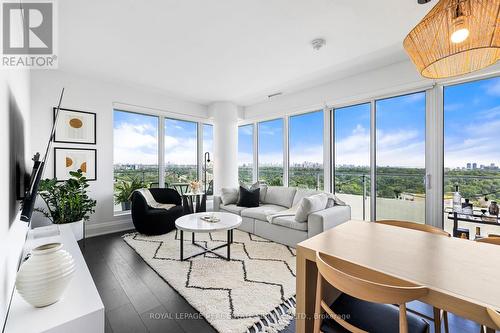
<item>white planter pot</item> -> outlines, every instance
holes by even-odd
[[[84,229],[83,231],[84,225],[84,221],[82,220],[79,221],[70,223],[67,224],[69,224],[74,235],[76,240],[78,241],[82,239],[83,239]]]
[[[16,277],[16,289],[25,301],[35,307],[43,307],[55,303],[60,299],[74,274],[75,266],[73,258],[67,251],[62,250],[62,243],[50,243],[34,248],[31,252],[31,257],[21,265]]]

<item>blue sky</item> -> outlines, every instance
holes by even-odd
[[[262,122],[258,124],[259,142],[259,165],[282,165],[283,159],[283,119],[278,119]]]
[[[500,166],[500,77],[452,86],[446,87],[444,91],[445,109],[445,167],[465,167],[467,162],[474,162],[487,165],[494,163]]]
[[[114,163],[158,164],[158,117],[132,113],[115,110],[114,115]],[[164,125],[165,135],[165,163],[195,165],[197,160],[197,123],[193,122],[171,119],[167,118]],[[204,138],[203,143],[205,151],[211,151],[213,144],[213,127],[204,123]]]
[[[289,137],[290,165],[305,163],[303,162],[323,163],[323,128],[324,124],[323,113],[322,111],[319,111],[290,117],[289,122]]]
[[[238,160],[239,165],[245,164],[249,165],[253,164],[253,125],[248,125],[238,127]]]

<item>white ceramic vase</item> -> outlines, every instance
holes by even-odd
[[[75,268],[74,260],[68,252],[62,249],[62,243],[51,243],[36,247],[31,252],[30,258],[22,264],[17,274],[16,281],[16,289],[26,302],[35,307],[42,307],[47,306],[56,302],[60,299],[74,274]]]

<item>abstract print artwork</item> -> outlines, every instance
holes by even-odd
[[[54,142],[86,144],[96,144],[96,114],[94,113],[65,109],[60,108],[57,120]],[[56,116],[56,108],[54,108],[54,120]]]
[[[65,148],[54,148],[54,176],[59,181],[69,180],[71,171],[76,171],[80,169],[88,180],[97,180],[97,151],[93,149]]]

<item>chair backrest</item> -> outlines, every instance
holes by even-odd
[[[406,310],[406,303],[420,298],[426,295],[428,291],[427,287],[419,286],[378,272],[361,269],[361,267],[349,262],[316,252],[316,262],[318,270],[318,284],[316,294],[316,315],[319,315],[319,307],[323,308],[333,320],[351,332],[362,333],[367,333],[343,319],[336,313],[321,299],[322,287],[322,280],[324,280],[337,289],[344,293],[359,299],[375,303],[394,304],[398,304],[400,312],[399,321],[400,333],[408,333],[408,326]],[[315,319],[314,333],[318,333],[320,329],[319,319]]]
[[[489,315],[492,320],[496,325],[495,329],[499,330],[500,328],[500,313],[490,308],[487,308],[487,311]]]
[[[477,238],[477,242],[486,243],[497,245],[500,245],[500,237],[487,237],[478,239]]]
[[[174,189],[182,196],[183,194],[188,192],[189,188],[189,183],[172,183],[171,186]]]
[[[361,270],[359,266],[353,264],[340,259],[325,255],[318,252],[316,258],[316,262],[320,275],[331,285],[337,289],[351,296],[367,301],[376,303],[393,304],[401,304],[409,302],[425,296],[429,290],[425,287],[416,285],[375,271]]]
[[[449,237],[451,236],[449,233],[439,228],[425,224],[416,223],[414,222],[394,220],[380,220],[375,222],[388,225],[399,227],[421,231]]]

